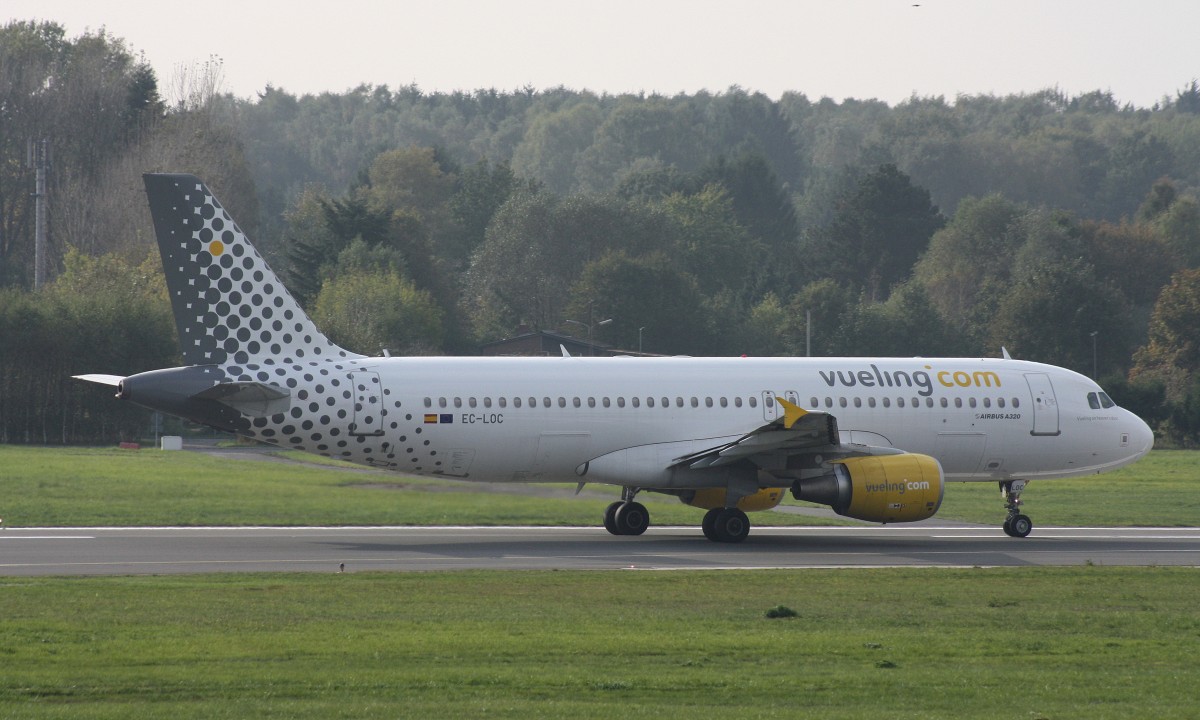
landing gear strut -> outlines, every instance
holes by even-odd
[[[633,500],[639,490],[635,488],[622,488],[622,500],[610,504],[604,514],[604,525],[607,531],[614,535],[642,535],[649,525],[649,514],[644,505]]]
[[[746,538],[750,529],[750,521],[744,512],[736,508],[712,508],[706,514],[702,522],[702,529],[706,538],[715,542],[722,542],[735,543],[740,542]]]
[[[1000,481],[1000,486],[1008,513],[1003,525],[1004,532],[1011,537],[1024,538],[1031,533],[1033,526],[1030,518],[1019,511],[1021,503],[1020,495],[1027,482],[1023,480],[1013,480],[1009,481]]]

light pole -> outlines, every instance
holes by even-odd
[[[1097,339],[1098,331],[1093,331],[1090,333],[1093,343],[1093,380],[1095,380],[1097,376]]]
[[[593,339],[593,329],[597,326],[604,326],[612,323],[614,319],[610,318],[591,324],[586,324],[580,321],[572,320],[569,319],[564,321],[565,323],[574,324],[587,328],[588,334],[589,354],[595,357],[595,349]]]

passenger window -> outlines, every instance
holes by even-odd
[[[738,408],[742,407],[742,397],[738,396],[734,398],[734,406]]]
[[[920,399],[916,397],[915,396],[912,400],[911,406],[915,409],[919,409],[920,407]]]
[[[854,400],[854,407],[859,408],[863,407],[862,406],[862,401],[861,397],[855,397]]]
[[[550,397],[544,397],[543,400],[543,406],[546,408],[550,408],[552,405],[552,401]]]
[[[882,406],[885,408],[890,408],[891,402],[890,404],[890,399],[887,397],[883,397],[882,400]]]
[[[968,403],[969,401],[969,407],[973,409],[977,407],[977,402],[976,398],[972,397],[970,397]]]
[[[432,398],[428,397],[427,397],[425,398],[424,399],[424,407],[429,408],[433,407],[432,406]]]
[[[477,407],[477,403],[476,398],[472,397],[471,396],[468,400],[468,404],[470,408],[475,408]]]
[[[934,402],[932,397],[926,397],[926,407],[929,408],[933,408],[934,406]]]
[[[664,408],[669,408],[670,406],[670,401],[668,397],[662,397],[661,400],[661,406]]]
[[[504,397],[499,397],[497,401],[500,408],[503,408],[507,407],[507,399]],[[519,403],[519,398],[518,401]]]
[[[752,396],[748,399],[749,405],[752,408],[756,408],[758,403],[757,402],[757,398],[753,396]]]
[[[558,400],[558,405],[561,409],[566,407],[566,401],[564,397],[560,396],[557,400]]]
[[[462,400],[460,397],[457,397],[453,398],[453,404],[455,408],[461,408],[462,406]]]
[[[594,397],[589,397],[587,400],[588,407],[591,408],[595,408],[596,406],[596,401]]]
[[[690,400],[691,407],[696,408],[700,405],[697,398],[693,396]]]
[[[522,406],[522,401],[520,397],[514,397],[513,402],[514,407],[517,408],[521,408]]]
[[[957,396],[954,400],[955,407],[957,408],[961,408],[963,407],[962,398]]]
[[[947,398],[943,397],[941,398],[940,399],[940,405],[943,409],[948,407],[948,402]]]
[[[897,407],[901,408],[905,407],[905,401],[903,397],[899,397],[898,399],[897,397]]]
[[[537,403],[536,398],[530,397],[528,400],[528,406],[531,408],[537,408]],[[547,402],[547,408],[548,406],[548,400]]]
[[[984,398],[983,399],[983,407],[986,408],[990,408],[991,406],[991,402],[990,398],[986,397]]]
[[[646,403],[648,408],[654,408],[655,406],[655,401],[654,397],[650,396],[652,397],[647,397]]]
[[[833,406],[833,402],[831,397],[826,397],[824,400],[826,409],[827,408],[832,408]]]
[[[770,409],[774,408],[775,403],[773,395],[767,395],[764,402],[767,408]]]
[[[573,407],[578,408],[580,408],[582,405],[581,399],[578,397],[574,397],[572,401]]]
[[[877,404],[876,398],[874,397],[869,397],[868,400],[868,404],[869,408],[876,408]]]
[[[676,406],[680,408],[684,407],[684,402],[682,397],[678,396],[677,395],[676,402]]]
[[[728,403],[726,398],[722,396],[719,400],[720,406],[723,408],[728,407]]]
[[[819,407],[818,400],[816,397],[811,397],[810,400],[810,406],[815,408]]]
[[[709,408],[713,407],[713,399],[710,397],[706,397],[705,400],[705,406]]]
[[[848,406],[847,399],[844,397],[840,397],[838,402],[840,407],[845,408]]]
[[[1005,398],[1001,397],[997,398],[997,403],[998,407],[1002,409],[1006,407],[1006,403]]]
[[[606,396],[602,399],[602,403],[603,407],[607,408],[611,407],[611,402],[610,398]]]
[[[485,397],[483,400],[483,406],[486,408],[491,408],[492,406],[492,401],[490,397]]]
[[[1015,408],[1019,408],[1020,406],[1019,398],[1012,398],[1012,407]]]
[[[624,408],[625,406],[625,400],[623,396],[621,397],[617,397],[616,401],[618,409],[619,408]]]
[[[631,401],[632,407],[636,408],[640,407],[640,398],[636,396],[632,396]]]

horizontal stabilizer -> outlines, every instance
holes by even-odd
[[[258,382],[229,382],[215,385],[192,396],[193,398],[212,400],[226,405],[247,416],[254,417],[264,417],[289,411],[291,396],[288,390],[269,384]]]
[[[73,376],[74,379],[116,387],[126,378],[119,376],[104,374],[85,374]]]

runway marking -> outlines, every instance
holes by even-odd
[[[63,536],[34,536],[18,535],[0,534],[0,540],[95,540],[96,536],[81,536],[77,535]]]

